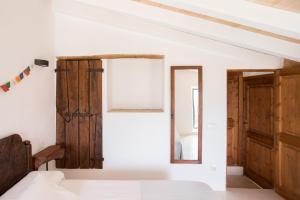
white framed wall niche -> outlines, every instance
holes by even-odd
[[[106,59],[107,79],[107,102],[108,112],[164,112],[164,59],[140,58],[123,58],[119,59]]]

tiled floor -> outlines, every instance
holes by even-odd
[[[285,200],[277,194],[272,190],[266,189],[248,189],[234,188],[230,188],[225,192],[216,192],[218,197],[215,199],[222,200]]]
[[[142,183],[142,200],[284,200],[272,190],[258,189],[248,189],[234,188],[230,188],[225,192],[211,191],[205,184],[201,183],[193,182],[171,181],[146,181]]]

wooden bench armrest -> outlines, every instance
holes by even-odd
[[[42,165],[46,163],[46,165],[49,161],[53,160],[60,159],[64,158],[65,154],[65,149],[63,148],[59,145],[52,145],[34,155],[33,158],[33,170],[38,170],[38,168]]]

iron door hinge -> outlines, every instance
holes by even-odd
[[[103,74],[104,70],[103,68],[99,69],[88,69],[88,72],[102,72]]]
[[[57,67],[54,71],[57,73],[58,72],[68,72],[72,70],[68,69],[57,69]]]

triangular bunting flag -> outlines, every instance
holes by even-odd
[[[21,81],[24,77],[23,72],[19,74],[19,75]]]
[[[8,92],[9,90],[20,82],[26,77],[24,76],[29,76],[31,71],[33,68],[33,66],[27,66],[29,67],[25,67],[27,68],[23,70],[20,74],[10,81],[4,84],[5,85],[0,85],[0,91],[3,90],[4,92]]]
[[[19,83],[21,81],[20,76],[17,76],[15,79],[16,82]]]
[[[8,89],[7,85],[2,85],[3,86],[0,86],[1,88],[4,92],[8,92],[9,91],[9,87]]]
[[[11,87],[11,83],[9,82],[8,82],[5,84],[8,89]]]
[[[27,77],[28,75],[29,77],[30,71],[30,67],[28,67],[23,71]]]
[[[10,81],[11,86],[15,86],[17,83],[14,79]]]

